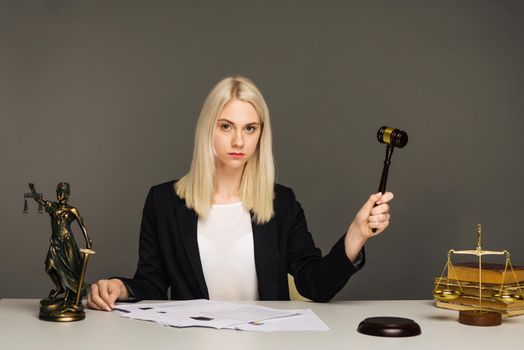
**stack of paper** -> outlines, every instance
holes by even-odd
[[[219,329],[231,329],[251,331],[299,331],[303,330],[314,331],[326,331],[330,329],[310,309],[304,310],[283,310],[254,305],[242,304],[205,300],[189,300],[185,301],[176,301],[164,303],[136,304],[119,304],[115,310],[120,312],[121,317],[155,322],[165,326],[178,327],[207,327]]]

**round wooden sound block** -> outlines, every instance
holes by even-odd
[[[360,323],[357,330],[362,334],[385,337],[407,337],[419,335],[421,334],[420,326],[414,321],[410,319],[397,317],[370,317],[372,318],[367,318]]]
[[[497,326],[501,324],[502,320],[501,314],[497,312],[493,312],[474,310],[470,310],[466,311],[464,310],[459,312],[459,323],[467,325],[476,326]]]

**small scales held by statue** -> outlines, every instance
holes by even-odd
[[[47,298],[41,300],[39,318],[48,321],[68,322],[81,320],[85,318],[85,314],[82,299],[87,293],[87,287],[84,280],[89,257],[95,253],[92,249],[92,243],[79,211],[68,203],[70,192],[70,185],[64,181],[57,185],[56,191],[57,201],[55,202],[43,199],[42,193],[36,191],[34,184],[29,184],[30,192],[24,194],[24,213],[28,213],[27,198],[32,198],[39,204],[38,213],[45,211],[50,215],[52,231],[49,248],[45,262],[45,269],[55,286],[50,292]],[[83,249],[79,249],[75,240],[71,226],[75,221],[79,224],[87,246]]]

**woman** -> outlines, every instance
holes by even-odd
[[[189,173],[178,181],[158,185],[151,188],[145,203],[140,235],[138,268],[133,279],[119,278],[99,281],[92,285],[88,299],[88,307],[110,311],[118,300],[166,299],[168,287],[172,299],[261,300],[289,300],[287,273],[293,275],[299,292],[304,296],[315,301],[329,301],[364,263],[364,244],[368,238],[382,232],[389,225],[389,201],[394,197],[391,193],[371,195],[344,234],[324,258],[317,249],[308,230],[304,214],[291,189],[275,183],[270,120],[267,106],[259,90],[250,80],[239,76],[222,79],[207,96],[197,123],[192,164]]]

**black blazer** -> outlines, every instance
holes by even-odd
[[[344,235],[336,242],[330,253],[323,257],[320,250],[315,247],[312,237],[308,230],[303,210],[297,201],[291,188],[275,184],[274,216],[267,224],[259,225],[252,221],[255,262],[260,300],[289,300],[287,272],[294,276],[297,288],[301,295],[314,301],[325,302],[330,300],[345,284],[353,273],[362,267],[365,259],[363,249],[356,267],[347,257],[344,246]],[[209,298],[208,292],[202,268],[197,239],[197,215],[195,211],[186,207],[184,201],[174,192],[174,181],[151,187],[143,211],[139,244],[139,259],[136,273],[132,279],[121,278],[134,300],[155,299],[165,299],[170,286],[171,299],[177,300]]]

